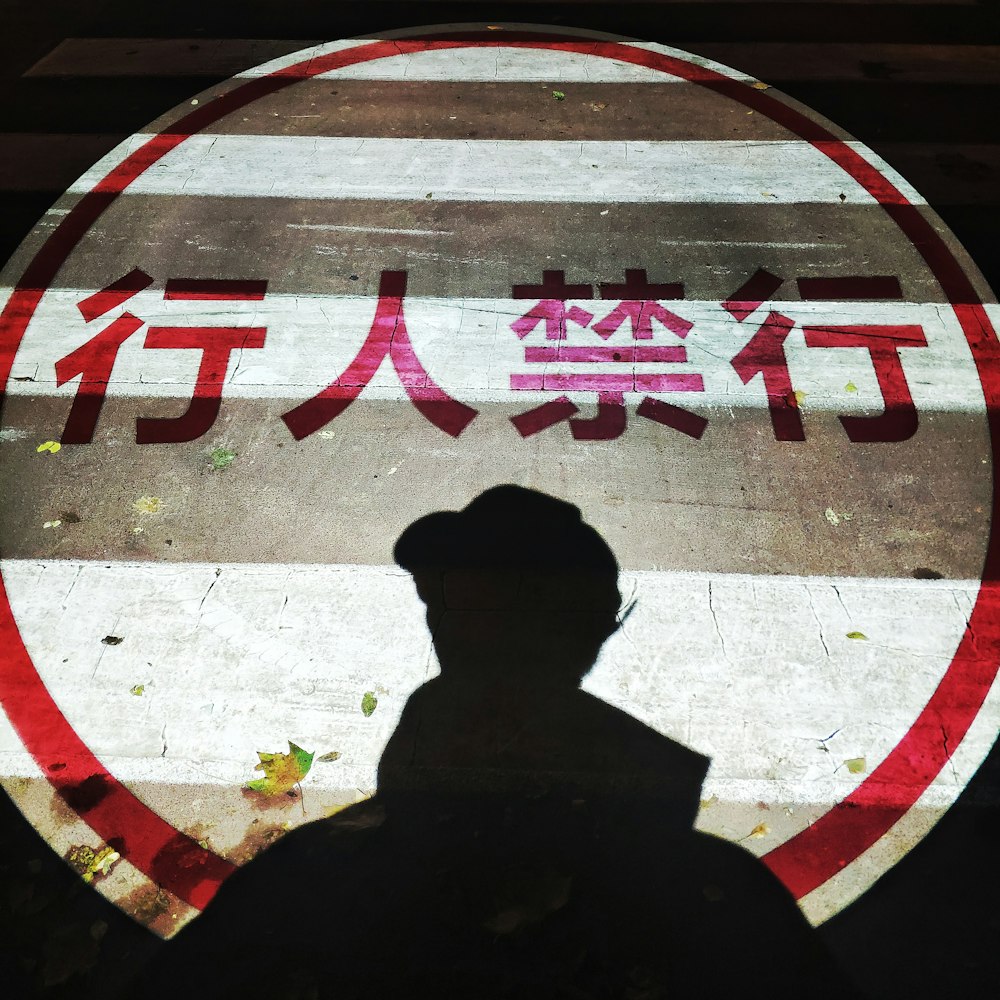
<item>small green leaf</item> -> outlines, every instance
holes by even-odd
[[[566,96],[564,92],[557,90],[553,90],[552,95],[555,100],[560,101],[564,100]]]
[[[130,693],[135,696],[142,696],[144,692],[144,684],[136,684],[130,689]]]
[[[232,464],[237,456],[237,453],[220,447],[213,450],[210,455],[213,469],[219,471],[226,469]]]
[[[851,774],[857,774],[865,772],[866,768],[866,757],[858,757],[845,760],[844,763]]]
[[[363,695],[361,703],[361,708],[365,717],[370,717],[377,708],[378,700],[373,692],[369,691]]]
[[[846,637],[853,640],[867,640],[868,637],[863,633],[859,631],[851,631],[846,634]]]
[[[854,383],[849,381],[845,386],[845,391],[851,393],[855,393],[858,391],[857,387]]]

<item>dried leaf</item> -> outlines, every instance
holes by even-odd
[[[607,106],[607,104],[603,102],[594,102],[590,104],[590,108],[595,112],[599,112],[604,110]]]
[[[341,753],[336,751],[332,751],[317,758],[317,762],[323,763],[336,761],[341,757]]]
[[[103,877],[108,875],[116,863],[121,859],[121,855],[111,847],[107,846],[96,852],[87,845],[78,845],[70,848],[66,859],[79,873],[85,882],[91,882],[96,877]]]
[[[755,826],[748,836],[757,839],[762,838],[770,833],[770,827],[765,823],[761,823]]]
[[[831,525],[836,526],[840,524],[840,516],[831,508],[827,508],[824,514],[825,518]]]
[[[363,696],[361,703],[361,708],[365,717],[370,717],[377,708],[378,700],[373,691],[367,691]]]
[[[757,81],[752,85],[754,89],[763,91],[764,90],[770,89],[770,85],[760,81]]]
[[[137,512],[144,513],[153,514],[157,513],[161,510],[162,502],[159,497],[145,496],[141,496],[133,503],[133,507]]]
[[[39,453],[48,452],[54,454],[61,450],[61,444],[58,442],[49,440],[43,443],[36,448],[36,452]]]
[[[846,634],[846,637],[853,640],[867,640],[867,636],[863,633],[859,631],[851,631]]]
[[[213,469],[217,471],[223,470],[229,467],[237,457],[237,453],[220,447],[213,450],[210,455]]]
[[[124,637],[112,635],[107,635],[100,641],[104,644],[110,646],[115,646],[120,644],[124,641]]]
[[[58,528],[62,523],[61,519],[55,519],[57,520],[47,521],[43,523],[43,529]]]
[[[259,762],[254,769],[264,772],[264,777],[247,783],[246,788],[271,796],[287,793],[308,774],[314,760],[314,753],[307,752],[288,740],[289,753],[270,753],[258,751]]]
[[[866,767],[866,757],[858,757],[845,760],[844,763],[850,773],[855,774],[865,773]]]

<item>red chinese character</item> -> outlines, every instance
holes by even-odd
[[[784,353],[784,343],[794,324],[794,320],[772,311],[744,348],[733,357],[730,363],[745,385],[758,374],[762,375],[776,441],[805,441],[805,436]]]
[[[812,326],[802,328],[807,347],[862,347],[869,351],[885,404],[884,414],[874,417],[839,417],[852,442],[895,442],[909,439],[917,431],[918,419],[901,364],[897,347],[927,346],[922,327],[909,325],[865,325],[857,326]],[[804,441],[805,435],[784,352],[784,343],[795,322],[772,310],[756,333],[730,363],[745,385],[758,374],[762,375],[776,440]],[[827,278],[798,277],[797,286],[802,300],[813,301],[899,300],[903,296],[897,277],[878,275]],[[760,268],[752,277],[721,305],[741,323],[776,292],[784,280]]]
[[[899,442],[912,438],[918,427],[918,417],[902,367],[899,351],[900,347],[927,347],[926,337],[920,325],[867,325],[804,327],[805,345],[816,348],[847,347],[863,348],[869,351],[884,402],[884,414],[871,417],[839,416],[851,442]]]
[[[513,299],[539,299],[532,308],[510,326],[521,340],[534,330],[540,322],[544,322],[546,339],[564,340],[567,335],[567,320],[586,328],[593,319],[593,314],[577,306],[566,307],[567,299],[589,299],[593,297],[592,286],[581,284],[567,285],[563,270],[543,270],[543,282],[539,285],[514,285],[512,289]]]
[[[597,393],[597,415],[592,418],[577,418],[578,408],[565,394],[510,419],[523,438],[566,420],[576,440],[614,440],[624,432],[627,422],[624,400],[624,392],[704,391],[703,378],[696,374],[634,372],[634,368],[613,370],[620,365],[687,362],[686,347],[674,345],[655,346],[561,345],[525,346],[525,363],[547,366],[541,373],[517,373],[510,376],[511,389],[522,391],[591,391]],[[618,303],[608,314],[591,328],[606,342],[628,319],[633,340],[653,339],[653,318],[679,337],[685,338],[693,325],[652,300],[632,299]],[[562,340],[566,338],[566,318],[586,328],[594,317],[578,307],[565,308],[565,299],[546,299],[510,326],[522,339],[535,328],[547,309],[546,338]],[[708,421],[681,408],[645,396],[637,409],[638,415],[667,425],[699,439]],[[682,286],[646,284],[645,271],[629,270],[623,286],[601,285],[602,297],[610,290],[621,290],[628,294],[659,292],[676,295]],[[565,286],[562,272],[545,271],[542,286],[515,286],[515,298],[526,291],[570,294],[589,291],[589,286]],[[568,365],[585,363],[613,369],[591,373],[552,371],[560,362]]]
[[[407,275],[406,271],[382,271],[380,281],[378,303],[370,331],[357,355],[342,375],[313,398],[285,413],[281,418],[298,441],[320,429],[346,409],[369,383],[387,357],[394,367],[407,394],[419,412],[433,424],[452,436],[458,437],[479,412],[452,398],[434,382],[417,357],[407,332],[403,311]]]
[[[143,346],[147,348],[190,348],[203,350],[190,407],[178,418],[138,418],[136,439],[139,444],[195,441],[210,429],[220,410],[222,387],[232,350],[264,347],[265,328],[223,327],[149,327]],[[96,336],[54,364],[58,387],[80,375],[80,384],[60,440],[65,444],[84,444],[92,441],[118,351],[127,339],[143,325],[144,321],[126,311]],[[186,300],[261,300],[265,294],[267,281],[224,281],[175,278],[167,283],[164,298]],[[151,285],[153,279],[137,268],[77,304],[86,322],[95,320]]]
[[[85,444],[91,442],[104,401],[108,382],[120,347],[144,322],[126,311],[89,341],[54,364],[58,387],[78,376],[82,377],[61,438],[63,444]],[[87,323],[126,301],[152,283],[152,279],[137,267],[107,287],[78,303],[78,308]]]

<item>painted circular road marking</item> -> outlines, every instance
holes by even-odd
[[[402,528],[430,510],[458,507],[495,482],[517,481],[574,501],[614,548],[636,608],[586,681],[589,690],[713,759],[698,825],[758,852],[818,922],[855,898],[926,832],[971,776],[996,734],[996,616],[991,527],[996,340],[981,278],[917,194],[863,146],[744,75],[661,46],[534,33],[451,31],[438,36],[332,43],[251,71],[130,139],[77,183],[23,246],[4,274],[4,558],[3,781],[25,813],[105,894],[164,934],[205,904],[228,873],[288,827],[371,793],[378,756],[409,693],[434,670],[417,599],[389,553]],[[319,756],[298,796],[263,802],[242,792],[260,752],[284,751],[288,739]]]

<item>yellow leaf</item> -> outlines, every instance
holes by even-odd
[[[846,637],[853,640],[867,640],[867,636],[863,633],[859,631],[851,631],[846,634]]]
[[[103,877],[109,874],[113,867],[122,856],[112,848],[107,846],[96,852],[87,845],[72,846],[66,857],[71,866],[76,869],[85,882],[91,882],[96,877]]]
[[[759,90],[764,91],[762,90],[770,89],[770,85],[759,81],[753,84],[753,89]]]
[[[153,514],[157,513],[161,510],[162,502],[159,497],[141,496],[133,503],[133,507],[137,512]]]
[[[264,777],[247,783],[246,788],[271,796],[287,793],[309,773],[315,753],[307,752],[288,740],[289,753],[270,753],[258,751],[259,762],[254,769],[264,772]]]
[[[845,386],[845,391],[851,393],[855,393],[858,391],[857,387],[853,382],[849,381]]]
[[[844,763],[850,773],[857,774],[865,772],[866,768],[866,757],[859,757],[845,760]]]
[[[35,448],[37,453],[49,452],[55,454],[61,450],[61,444],[58,442],[49,440]]]
[[[798,406],[801,407],[805,400],[807,395],[804,391],[799,390],[795,390],[795,399]]]
[[[762,838],[770,833],[770,827],[765,823],[760,823],[752,830],[748,836],[754,838]]]

